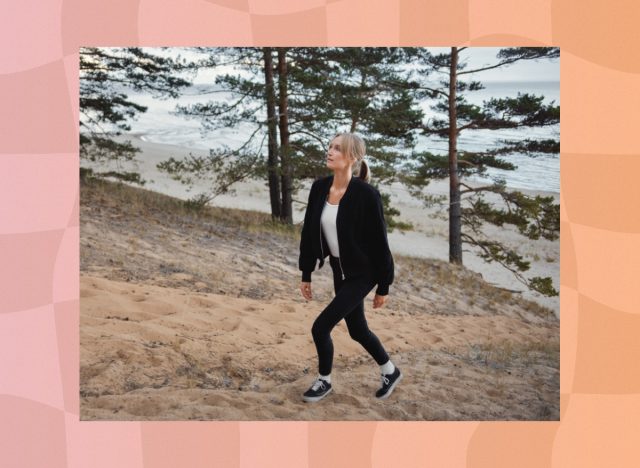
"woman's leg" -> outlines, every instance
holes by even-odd
[[[376,335],[369,329],[365,316],[364,309],[364,297],[344,318],[351,338],[360,343],[379,365],[389,362],[389,357],[383,346]],[[334,271],[334,289],[337,294],[341,287],[343,282],[340,272],[337,268]]]
[[[378,338],[369,328],[367,322],[364,311],[364,303],[362,300],[350,313],[346,315],[345,319],[351,338],[361,344],[365,349],[373,358],[377,364],[381,366],[389,361],[389,356]]]
[[[316,319],[312,327],[312,334],[317,351],[319,360],[319,373],[322,375],[329,375],[331,371],[333,359],[333,345],[330,334],[336,324],[355,309],[358,305],[362,305],[363,299],[372,290],[375,285],[370,278],[358,278],[342,281],[340,277],[336,277],[336,270],[333,261],[331,266],[334,270],[334,284],[336,291],[336,296],[320,314]],[[357,330],[361,329],[361,322],[355,325]],[[375,342],[372,346],[375,348]]]

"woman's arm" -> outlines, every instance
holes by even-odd
[[[311,282],[311,274],[316,265],[316,260],[313,254],[312,241],[312,235],[310,226],[311,222],[313,207],[313,203],[317,181],[315,180],[310,189],[301,236],[299,262],[299,268],[302,272],[302,282]]]
[[[378,286],[375,293],[380,296],[386,296],[394,279],[394,263],[388,243],[386,222],[384,216],[382,199],[379,191],[372,187],[374,195],[370,197],[366,223],[371,229],[370,233],[373,261],[376,269],[375,274]]]

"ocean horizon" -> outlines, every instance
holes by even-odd
[[[136,103],[147,106],[148,110],[131,123],[130,133],[138,135],[142,140],[154,143],[175,145],[194,150],[205,151],[225,145],[233,148],[241,145],[252,131],[252,127],[246,124],[233,128],[225,128],[205,132],[198,121],[173,114],[176,105],[187,105],[211,100],[208,94],[219,89],[215,85],[197,84],[186,90],[182,96],[176,99],[158,99],[146,94],[129,92],[129,98]],[[509,171],[489,168],[485,177],[472,177],[476,182],[488,183],[497,179],[503,179],[509,188],[544,191],[560,193],[560,168],[559,155],[540,154],[535,156],[515,154],[503,158],[517,166],[517,170]],[[497,146],[499,140],[516,141],[525,138],[543,139],[559,137],[559,124],[550,127],[533,129],[469,130],[461,132],[458,141],[458,152],[483,151]],[[559,103],[560,91],[559,81],[497,81],[483,83],[485,89],[472,93],[467,93],[467,101],[477,105],[490,98],[515,97],[518,92],[543,95],[545,103]],[[446,154],[448,150],[448,140],[442,138],[419,136],[415,151],[429,151],[435,154]],[[422,105],[427,118],[437,115],[430,109],[432,102],[427,102]],[[224,93],[210,94],[218,100],[232,97]]]

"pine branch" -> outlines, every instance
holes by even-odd
[[[486,259],[490,259],[490,261],[495,261],[511,272],[519,282],[528,287],[530,282],[521,274],[519,270],[511,266],[511,262],[507,261],[508,255],[499,256],[497,252],[508,252],[502,244],[485,240],[479,240],[463,232],[461,236],[464,242],[477,247],[481,249],[484,253],[482,256]],[[516,254],[519,259],[521,257]]]

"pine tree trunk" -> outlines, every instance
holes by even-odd
[[[450,192],[449,225],[449,259],[451,263],[462,264],[461,218],[460,191],[457,162],[457,123],[456,100],[456,91],[458,52],[457,47],[452,47],[451,52],[450,78],[449,87],[449,158]]]
[[[268,159],[267,163],[268,173],[268,179],[272,219],[281,219],[281,196],[280,181],[278,175],[278,154],[277,127],[276,100],[273,75],[273,70],[272,49],[268,47],[263,48],[267,111],[268,133]]]
[[[281,176],[282,196],[281,219],[289,224],[293,224],[292,215],[292,168],[289,155],[290,153],[288,123],[288,109],[287,94],[288,90],[287,77],[286,48],[278,48],[279,95],[279,110],[280,150]]]

